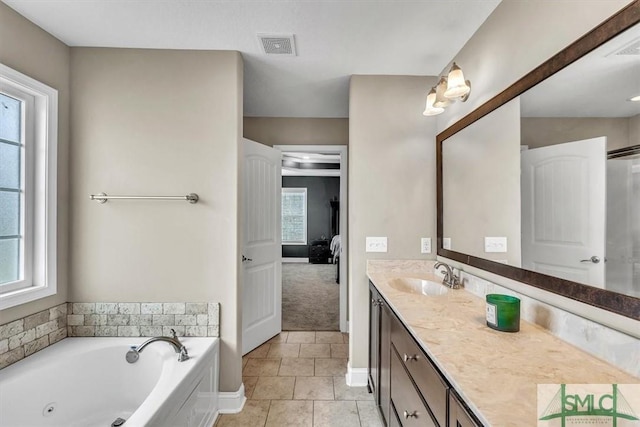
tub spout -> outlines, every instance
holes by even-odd
[[[171,329],[172,337],[162,336],[150,338],[140,345],[136,347],[132,346],[125,356],[128,363],[135,363],[138,359],[140,353],[151,343],[160,341],[162,342],[166,342],[172,345],[175,351],[178,355],[178,361],[181,362],[190,359],[186,348],[179,340],[175,331],[176,330]]]

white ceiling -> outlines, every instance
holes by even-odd
[[[70,46],[230,50],[240,50],[244,59],[244,111],[246,116],[267,117],[348,117],[349,76],[355,74],[438,75],[500,2],[500,0],[268,0],[1,0],[6,4]],[[267,56],[261,52],[256,33],[294,33],[298,55],[294,57]]]
[[[616,55],[615,53],[629,46],[637,47],[640,37],[640,23],[593,51],[523,94],[521,100],[521,113],[523,117],[630,117],[640,114],[640,102],[629,102],[630,97],[640,95],[640,49],[629,49],[636,53],[632,55]]]

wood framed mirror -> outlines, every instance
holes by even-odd
[[[538,127],[542,116],[536,116],[536,108],[530,106],[535,100],[536,88],[555,87],[558,96],[563,96],[554,84],[572,78],[570,73],[580,72],[580,60],[587,61],[591,53],[599,50],[600,53],[614,47],[616,41],[631,46],[637,43],[640,49],[640,1],[634,1],[597,27],[530,72],[518,81],[436,136],[437,151],[437,255],[636,320],[640,320],[640,288],[627,293],[609,289],[604,283],[591,282],[589,278],[581,276],[578,268],[555,269],[525,260],[522,253],[527,253],[523,241],[526,234],[520,230],[529,230],[529,225],[521,225],[520,220],[524,215],[521,201],[522,184],[519,178],[522,171],[520,161],[516,164],[504,162],[505,169],[510,169],[512,180],[500,176],[478,178],[466,165],[446,160],[455,144],[462,148],[458,152],[466,152],[471,162],[482,163],[478,159],[486,159],[479,153],[472,153],[473,147],[458,141],[468,140],[477,146],[491,142],[496,145],[502,136],[495,134],[483,140],[472,140],[481,133],[481,128],[501,129],[500,116],[529,111],[528,126]],[[508,233],[482,228],[473,243],[464,245],[461,237],[451,239],[452,232],[464,228],[464,220],[454,220],[456,210],[451,208],[454,200],[460,202],[460,193],[451,194],[451,182],[488,183],[494,193],[485,200],[478,196],[475,189],[467,187],[465,191],[473,196],[468,199],[480,201],[476,209],[482,210],[482,206],[493,206],[495,210],[487,213],[468,208],[457,217],[488,217],[497,212],[503,216],[503,223],[517,216],[517,225],[511,230],[510,245],[516,249],[508,257],[504,250],[499,256],[489,253],[487,239],[483,247],[474,250],[487,236],[507,236]],[[608,253],[603,246],[602,252],[574,259],[580,266],[599,264],[603,272]],[[499,196],[502,190],[496,183],[511,183],[518,200],[509,207],[503,205]],[[519,118],[516,138],[521,143],[511,147],[510,158],[521,159],[524,122]],[[615,156],[620,150],[634,152],[626,148],[613,145],[615,149],[607,149],[606,141],[601,145],[604,163],[607,151]],[[640,56],[628,67],[640,85]],[[640,281],[640,259],[633,260],[631,268]],[[633,144],[631,139],[640,138],[640,132],[631,138],[628,145],[640,145],[640,140]],[[593,185],[585,181],[581,186],[585,192]],[[459,168],[463,173],[451,176],[452,170]],[[638,128],[640,129],[640,113],[623,113],[637,115]],[[564,222],[578,225],[581,222],[571,219]],[[634,220],[640,228],[640,212]],[[443,247],[444,238],[447,238],[448,248]],[[567,195],[561,193],[555,199],[561,199]],[[574,79],[571,86],[580,86]],[[582,203],[572,202],[581,209]],[[636,102],[633,108],[640,107],[640,102]],[[583,117],[597,117],[586,113]],[[640,86],[635,88],[640,96]],[[583,176],[591,176],[582,170]],[[638,248],[638,258],[640,258],[640,248]],[[640,166],[635,167],[640,172]]]

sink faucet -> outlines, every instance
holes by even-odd
[[[459,277],[454,274],[451,268],[448,264],[441,262],[436,262],[434,265],[434,269],[437,269],[441,267],[445,268],[443,280],[443,285],[447,286],[453,289],[458,289],[460,286],[460,281]]]
[[[160,336],[151,338],[147,340],[139,346],[131,346],[130,350],[127,352],[126,357],[127,362],[134,363],[140,358],[139,354],[151,343],[160,341],[169,343],[173,346],[176,353],[178,353],[178,361],[181,362],[189,359],[188,353],[186,347],[180,342],[174,329],[171,329],[172,337]]]

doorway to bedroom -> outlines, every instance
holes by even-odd
[[[346,287],[346,209],[346,205],[347,153],[346,146],[288,146],[274,146],[282,151],[282,327],[283,331],[347,331]]]

